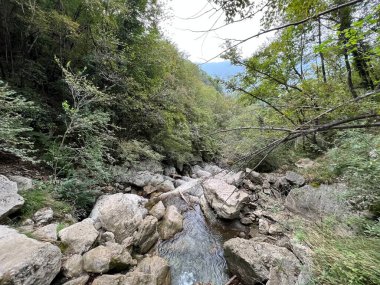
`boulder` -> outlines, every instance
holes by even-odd
[[[33,219],[37,226],[43,225],[49,223],[53,218],[54,214],[53,210],[49,207],[47,207],[39,210],[33,215]]]
[[[307,185],[300,188],[296,188],[292,189],[286,198],[285,203],[286,208],[305,217],[313,219],[324,216],[333,215],[337,217],[343,217],[348,211],[348,207],[342,198],[347,194],[347,187],[343,184],[334,184],[330,185],[322,185],[317,188]]]
[[[86,219],[78,223],[72,225],[59,231],[58,236],[64,245],[68,246],[65,253],[76,253],[81,254],[89,250],[97,238],[98,236],[98,232],[94,226],[94,221],[91,219]]]
[[[1,220],[6,217],[10,214],[20,209],[24,203],[24,199],[16,192],[18,192],[17,183],[10,180],[6,177],[2,175],[0,175],[0,220]]]
[[[305,183],[305,178],[301,175],[295,172],[289,171],[287,171],[286,174],[285,178],[291,183],[298,186],[303,186]]]
[[[160,237],[164,240],[168,239],[172,237],[183,229],[183,218],[181,214],[180,214],[175,206],[168,206],[166,210],[162,223],[159,229]]]
[[[153,206],[149,212],[149,214],[155,217],[159,220],[165,215],[165,210],[166,210],[164,205],[161,200],[158,203]]]
[[[9,176],[8,178],[12,181],[17,183],[18,190],[20,191],[24,191],[29,190],[33,188],[33,180],[29,178],[21,176]]]
[[[154,177],[154,176],[151,172],[145,171],[138,171],[140,172],[132,173],[131,173],[129,178],[128,181],[131,184],[138,187],[142,187],[147,186]],[[161,176],[160,174],[159,176]]]
[[[39,228],[32,233],[33,237],[39,240],[44,241],[56,241],[57,239],[57,230],[58,224],[50,224],[43,227]]]
[[[240,186],[245,178],[246,174],[242,171],[236,173],[231,171],[224,171],[220,172],[213,178],[221,180],[228,184],[236,186]]]
[[[238,238],[234,238],[224,243],[225,256],[229,269],[233,274],[237,275],[244,284],[256,284],[261,283],[275,285],[295,285],[301,268],[301,264],[291,251],[285,248],[280,247],[264,242],[258,242],[253,239],[249,240]]]
[[[201,169],[200,169],[196,171],[195,174],[198,178],[203,178],[212,176],[212,174],[211,173]]]
[[[84,276],[79,277],[64,283],[63,285],[86,285],[89,279],[89,276],[88,275],[84,275]]]
[[[71,278],[77,277],[83,274],[83,260],[81,255],[79,254],[74,254],[63,261],[62,267],[64,276]]]
[[[62,255],[58,247],[49,243],[42,242],[29,238],[6,226],[0,226],[0,284],[7,284],[32,285],[36,284],[43,285],[49,285],[55,277],[60,271]]]
[[[134,265],[134,262],[128,250],[121,245],[115,243],[111,244],[111,243],[104,246],[99,246],[89,251],[83,255],[83,267],[86,272],[97,273],[107,273],[110,269],[119,270],[124,270],[128,268],[132,265]]]
[[[215,175],[222,171],[222,169],[216,165],[210,164],[205,164],[204,166],[204,170],[212,174],[213,175]]]
[[[264,234],[268,234],[270,226],[270,225],[267,219],[264,218],[260,218],[259,221],[259,233]]]
[[[157,256],[149,257],[143,259],[138,265],[135,271],[131,272],[126,275],[125,281],[126,282],[122,284],[133,285],[170,285],[171,283],[170,268],[168,262],[164,259]]]
[[[218,179],[208,179],[203,184],[206,199],[210,205],[215,211],[218,216],[222,218],[229,219],[234,219],[239,217],[239,214],[245,202],[249,200],[249,195],[245,192],[236,188],[236,187]]]
[[[137,249],[139,253],[143,254],[147,253],[158,240],[159,236],[157,230],[158,219],[156,217],[152,216],[147,216],[141,223],[136,231],[133,236],[134,240],[134,244]]]
[[[125,194],[119,193],[117,194],[101,196],[96,203],[90,215],[90,216],[95,222],[100,224],[103,229],[114,233],[116,242],[121,242],[126,238],[132,236],[133,234],[148,212],[145,205],[148,200],[139,196],[132,194]]]

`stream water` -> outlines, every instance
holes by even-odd
[[[182,232],[177,234],[174,238],[160,243],[158,246],[158,251],[160,255],[168,260],[171,267],[172,281],[172,285],[192,285],[200,283],[204,284],[223,285],[227,282],[229,278],[226,262],[223,255],[223,243],[226,237],[224,234],[228,233],[221,227],[213,227],[213,222],[207,222],[199,205],[195,205],[194,208],[189,210],[184,213],[184,228]],[[231,235],[230,231],[227,235]]]

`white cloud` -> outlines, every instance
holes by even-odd
[[[183,52],[188,55],[190,60],[194,62],[200,63],[210,59],[217,55],[223,50],[222,46],[225,38],[244,39],[260,31],[260,21],[259,17],[233,24],[217,30],[205,33],[198,33],[189,31],[197,31],[208,30],[213,27],[219,27],[225,24],[225,18],[222,11],[211,11],[207,13],[212,7],[207,0],[193,0],[189,1],[183,0],[171,0],[165,5],[171,9],[172,17],[164,22],[162,26],[167,37],[177,44],[178,48]],[[255,38],[239,46],[244,56],[249,56],[261,45],[266,41],[266,37]],[[220,61],[223,60],[219,58],[212,61]]]

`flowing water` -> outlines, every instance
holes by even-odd
[[[195,205],[194,208],[184,213],[184,228],[182,232],[177,234],[173,239],[165,241],[159,244],[158,251],[161,256],[166,258],[169,262],[171,267],[172,281],[172,285],[193,285],[199,283],[217,285],[224,285],[229,279],[226,262],[224,258],[222,245],[224,240],[223,236],[219,234],[209,226],[205,219],[199,205]]]

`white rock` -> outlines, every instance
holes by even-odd
[[[40,240],[45,241],[56,241],[57,239],[57,230],[58,224],[50,224],[43,227],[39,228],[32,233],[33,237]]]
[[[18,190],[20,191],[24,191],[29,190],[33,188],[33,180],[29,178],[20,176],[9,176],[8,178],[12,181],[17,183]]]
[[[2,175],[0,175],[0,220],[6,217],[10,214],[20,209],[24,203],[24,199],[17,193],[18,191],[17,185],[16,183],[11,181],[6,177]]]
[[[114,233],[116,242],[121,242],[126,238],[132,236],[133,234],[148,212],[145,205],[148,200],[139,196],[132,194],[127,194],[117,193],[119,194],[101,196],[96,203],[90,215],[95,221],[100,223],[103,229]]]
[[[83,260],[81,255],[79,254],[74,254],[66,259],[63,263],[62,267],[63,271],[63,273],[66,277],[71,278],[77,277],[83,274]]]
[[[60,271],[62,255],[58,247],[51,244],[42,242],[29,238],[22,234],[20,234],[15,230],[5,226],[0,226],[0,283],[3,284],[28,285],[49,285],[55,277]]]
[[[85,252],[89,250],[97,238],[98,236],[98,232],[94,226],[94,221],[91,219],[86,219],[80,222],[63,229],[58,233],[60,239],[67,247],[67,253],[76,253],[80,254]]]
[[[35,222],[37,226],[43,225],[49,223],[53,218],[54,214],[53,210],[49,207],[46,207],[39,210],[33,215],[33,219]]]
[[[217,179],[208,179],[203,184],[206,199],[210,205],[215,211],[219,217],[227,219],[233,219],[238,218],[241,210],[244,205],[244,202],[248,201],[249,195],[245,192],[236,188],[235,186],[228,184],[224,181]]]

